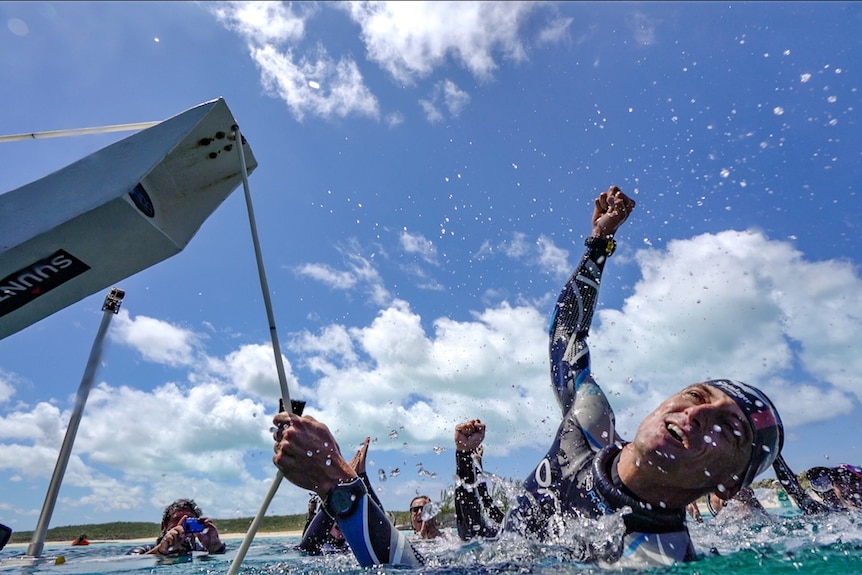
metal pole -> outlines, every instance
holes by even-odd
[[[256,259],[262,293],[266,310],[272,344],[281,390],[281,395],[285,405],[290,405],[290,399],[279,342],[277,334],[271,300],[263,262],[248,180],[248,175],[242,142],[242,137],[238,126],[235,127],[237,147],[239,151],[242,179],[249,221]]]
[[[121,124],[105,126],[37,132],[7,135],[0,136],[0,142],[6,142],[36,139],[43,139],[68,136],[96,134],[125,131],[143,130],[161,123],[161,121],[152,121],[150,122],[144,122]]]
[[[272,308],[269,290],[265,274],[254,215],[241,133],[238,126],[235,126],[236,142],[239,151],[242,179],[249,220],[263,297],[266,309],[272,343],[281,390],[283,405],[291,404]],[[241,564],[265,514],[284,476],[278,470],[273,482],[257,514],[250,525],[228,571],[228,575],[235,575]]]
[[[95,377],[95,373],[100,361],[103,348],[103,341],[113,316],[117,314],[125,294],[123,290],[114,287],[106,298],[102,308],[103,316],[96,336],[93,343],[88,361],[77,393],[76,402],[64,439],[34,534],[27,551],[28,556],[37,557],[41,556],[48,528],[81,419],[88,395]]]

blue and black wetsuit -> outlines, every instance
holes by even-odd
[[[557,535],[555,528],[568,518],[595,519],[629,508],[623,516],[625,533],[615,544],[593,545],[587,536],[578,548],[580,561],[635,566],[663,565],[695,559],[695,551],[685,524],[685,509],[655,509],[626,489],[616,473],[618,459],[623,443],[616,433],[614,414],[603,392],[591,375],[589,351],[586,340],[594,311],[604,265],[614,246],[612,240],[587,238],[585,255],[558,297],[550,328],[550,351],[552,384],[563,418],[551,447],[524,484],[524,493],[505,519],[495,516],[477,481],[480,471],[478,463],[469,453],[456,452],[456,465],[459,475],[459,484],[456,489],[456,510],[459,534],[466,539],[476,536],[495,536],[501,524],[504,530],[544,539]],[[364,497],[360,511],[353,513],[347,522],[339,518],[339,523],[361,564],[398,563],[417,565],[422,559],[414,552],[405,552],[409,546],[382,514],[374,515],[375,507]]]
[[[524,482],[524,492],[505,520],[504,530],[545,539],[558,535],[559,522],[551,519],[582,518],[596,519],[628,507],[632,510],[624,515],[625,532],[620,545],[590,545],[588,539],[578,548],[583,562],[591,562],[639,565],[666,564],[694,559],[695,553],[685,522],[685,509],[657,509],[641,501],[622,484],[616,472],[618,458],[623,444],[616,432],[614,414],[603,392],[591,375],[589,350],[586,340],[593,315],[604,266],[614,247],[612,240],[590,238],[586,241],[587,249],[579,265],[565,285],[557,301],[549,331],[549,347],[552,386],[563,416],[553,443],[545,456]],[[475,497],[469,500],[474,505],[481,505],[481,498]],[[480,516],[474,509],[471,515]]]
[[[351,550],[346,538],[338,539],[332,536],[331,531],[337,521],[325,512],[322,505],[318,505],[316,512],[306,525],[299,545],[298,549],[310,555],[325,555],[335,553],[345,553]],[[373,489],[366,473],[360,473],[359,476],[372,503],[376,504],[383,513],[383,506]]]

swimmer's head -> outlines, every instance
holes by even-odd
[[[175,514],[182,511],[186,515],[200,518],[202,514],[200,507],[191,499],[178,499],[166,507],[163,513],[162,524],[162,528],[164,531],[171,522],[172,518]]]
[[[764,393],[756,388],[741,382],[732,380],[721,379],[705,381],[704,384],[714,387],[725,393],[735,402],[745,415],[752,432],[752,452],[743,476],[739,485],[740,489],[749,486],[755,477],[770,467],[779,455],[783,445],[783,426],[778,412],[774,405]]]

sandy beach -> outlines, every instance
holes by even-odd
[[[90,539],[90,544],[103,543],[127,543],[132,546],[154,542],[155,538],[152,537],[148,538],[126,539],[112,539],[108,540],[102,539]],[[254,536],[258,538],[287,537],[301,537],[302,531],[278,531],[276,532],[259,532]],[[225,533],[220,532],[220,537],[224,542],[241,540],[245,538],[246,533],[233,533],[229,532]],[[16,548],[26,548],[30,542],[24,542],[22,543],[10,543],[5,546],[5,549]],[[45,545],[57,545],[68,544],[71,548],[70,541],[46,541]]]

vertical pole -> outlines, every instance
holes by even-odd
[[[282,397],[285,405],[290,405],[289,392],[273,313],[269,287],[266,277],[258,235],[248,180],[248,175],[243,146],[243,139],[238,126],[234,126],[236,135],[236,142],[239,153],[242,179],[247,210],[262,293],[267,315],[270,333]]]
[[[27,551],[28,556],[37,557],[41,556],[47,532],[61,485],[84,409],[100,360],[103,348],[103,341],[113,316],[118,313],[120,306],[125,295],[124,291],[114,287],[106,298],[102,308],[103,316],[96,336],[93,343],[88,361],[77,393],[75,405],[49,486],[40,516],[30,544]]]
[[[234,126],[240,162],[242,179],[250,226],[262,292],[266,309],[272,343],[281,390],[283,405],[291,405],[289,394],[272,308],[269,290],[265,274],[252,203],[243,146],[243,140],[238,126]],[[276,493],[283,478],[282,472],[277,471],[273,482],[257,514],[250,525],[233,561],[227,573],[231,575],[236,574],[255,536],[263,517]]]

